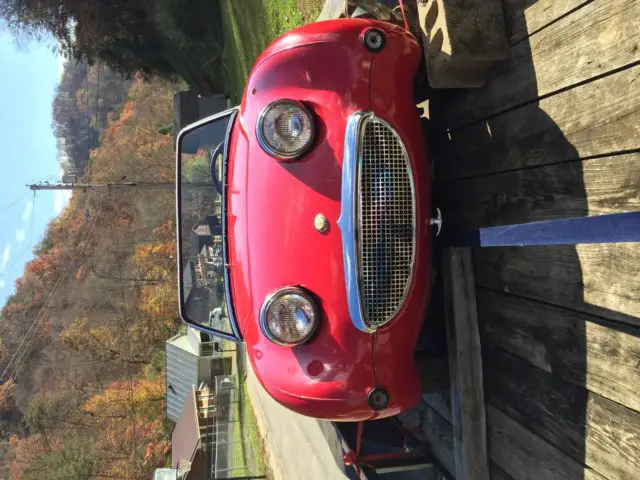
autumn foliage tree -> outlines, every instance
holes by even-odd
[[[16,386],[12,379],[6,381],[0,385],[0,412],[10,412],[16,407],[14,395]]]
[[[175,274],[176,254],[176,245],[174,241],[161,243],[150,243],[137,246],[132,258],[133,264],[137,266],[143,278],[150,280],[164,280],[170,278]]]
[[[17,280],[15,291],[1,310],[0,335],[5,354],[0,360],[0,368],[6,367],[35,320],[24,351],[24,362],[16,384],[8,382],[0,386],[0,405],[12,411],[1,418],[9,419],[14,436],[9,443],[7,432],[0,435],[12,449],[11,479],[116,478],[150,478],[153,469],[167,462],[169,432],[164,428],[164,361],[159,361],[165,339],[173,335],[179,323],[177,314],[175,224],[170,212],[176,211],[172,189],[147,189],[75,191],[64,212],[50,223],[22,277]],[[107,183],[123,179],[162,184],[173,180],[173,151],[170,137],[158,134],[159,126],[172,117],[172,86],[160,82],[153,85],[134,80],[120,116],[114,116],[104,130],[98,147],[91,152],[90,165],[84,173],[90,181]],[[84,94],[78,94],[74,100],[82,104]],[[0,477],[6,478],[0,460]]]
[[[134,364],[143,365],[148,363],[151,353],[149,347],[140,349],[137,344],[134,349],[132,345],[132,335],[135,325],[129,325],[126,319],[116,320],[112,322],[93,327],[89,326],[88,319],[83,317],[75,320],[59,335],[63,344],[82,355],[98,361],[107,362],[117,362],[123,364]]]
[[[114,460],[109,464],[104,466],[100,473],[104,476],[114,476],[118,478],[141,478],[148,474],[152,467],[165,459],[170,447],[162,426],[162,419],[164,415],[164,377],[159,377],[153,380],[145,379],[113,382],[100,392],[90,397],[81,410],[105,433],[100,438],[97,448],[106,456]]]
[[[98,477],[97,468],[99,464],[99,458],[93,444],[83,435],[73,433],[69,435],[51,440],[38,434],[22,438],[13,435],[10,440],[15,459],[11,462],[11,480],[62,480]]]

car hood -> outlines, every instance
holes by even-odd
[[[354,111],[369,109],[369,83],[370,55],[353,56],[353,45],[345,45],[344,50],[321,43],[285,50],[270,56],[256,67],[248,82],[243,103],[232,132],[229,151],[227,199],[229,262],[232,295],[237,319],[243,334],[249,356],[260,381],[276,400],[286,403],[282,396],[333,400],[361,402],[367,389],[375,383],[372,361],[373,337],[356,329],[350,320],[346,298],[341,235],[336,223],[340,213],[342,158],[346,120]],[[283,98],[302,100],[312,110],[317,121],[317,137],[313,147],[300,161],[283,163],[267,155],[260,147],[255,134],[256,120],[261,110],[271,102]],[[314,338],[306,344],[292,348],[275,345],[263,336],[259,327],[259,311],[266,296],[275,290],[291,285],[304,287],[315,296],[322,311],[322,322]],[[315,215],[323,215],[328,221],[328,231],[321,233],[314,228]],[[329,64],[319,60],[326,55],[331,57]]]

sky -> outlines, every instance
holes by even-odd
[[[32,248],[42,237],[49,221],[60,213],[68,201],[69,192],[38,192],[35,198],[25,184],[43,181],[55,182],[60,176],[56,142],[52,129],[52,103],[63,64],[62,59],[52,52],[51,46],[34,43],[18,47],[11,35],[0,28],[0,163],[2,167],[0,181],[0,307],[13,292],[15,279],[22,275],[25,262],[33,258]]]

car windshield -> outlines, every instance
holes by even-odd
[[[177,169],[177,210],[179,254],[180,312],[184,321],[218,335],[234,340],[240,337],[234,321],[228,290],[226,263],[226,247],[223,232],[225,223],[224,198],[224,180],[227,144],[231,126],[236,110],[231,110],[196,124],[181,133],[178,140]]]

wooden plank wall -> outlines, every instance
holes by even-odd
[[[495,66],[488,86],[472,91],[436,91],[430,101],[431,139],[436,167],[436,204],[442,208],[447,228],[483,227],[539,220],[640,210],[640,2],[636,0],[503,0],[512,53],[510,60]],[[482,343],[489,448],[492,479],[637,479],[640,474],[640,245],[634,244],[480,249],[474,250],[477,301]],[[440,463],[452,472],[450,408],[444,394],[429,394],[427,399],[427,436]]]
[[[455,471],[455,477],[459,480],[489,480],[489,465],[487,445],[485,402],[481,350],[475,292],[472,253],[470,248],[453,248],[443,249],[443,277],[445,301],[447,344],[449,368],[451,407]]]

